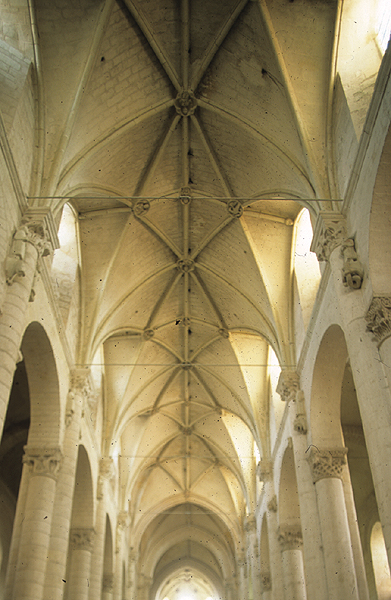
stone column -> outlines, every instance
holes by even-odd
[[[149,600],[149,596],[150,590],[152,583],[152,578],[146,575],[141,573],[139,579],[138,589],[137,600]]]
[[[128,525],[128,514],[125,510],[119,513],[117,520],[116,539],[115,570],[114,585],[114,600],[125,600],[122,596],[122,590],[124,585],[122,581],[123,575],[123,569],[122,565],[123,561],[123,547],[124,537],[125,531]]]
[[[105,499],[109,492],[109,485],[111,480],[114,476],[114,466],[112,458],[107,457],[100,460],[99,471],[99,481],[98,479],[96,522],[95,526],[96,536],[93,551],[91,575],[90,600],[94,600],[101,597],[102,589],[103,574],[104,562],[104,548],[106,528],[106,510]]]
[[[251,567],[251,578],[253,594],[253,600],[259,600],[261,597],[261,570],[258,538],[257,533],[257,524],[254,516],[249,516],[246,521],[245,525],[245,529],[247,540],[247,549],[248,563]]]
[[[279,541],[281,545],[284,586],[284,594],[285,600],[307,600],[306,590],[302,550],[302,539],[301,532],[298,527],[292,527],[286,526],[279,529]]]
[[[23,515],[17,515],[16,519],[20,524],[20,537],[17,555],[16,564],[10,566],[6,586],[6,599],[29,600],[42,600],[45,572],[50,540],[52,516],[56,485],[56,479],[61,465],[61,451],[57,448],[33,448],[26,446],[23,459],[25,472],[21,484],[26,488],[21,490],[21,496],[24,500],[24,506],[19,506]]]
[[[248,600],[249,594],[248,595],[247,572],[247,564],[246,557],[244,551],[241,551],[238,556],[237,562],[238,572],[238,595],[241,600]]]
[[[376,302],[371,312],[367,314],[367,303],[359,286],[361,274],[354,274],[358,259],[347,258],[345,254],[353,249],[346,245],[348,241],[344,216],[333,213],[321,213],[315,229],[312,247],[317,254],[319,260],[329,260],[335,290],[339,305],[347,347],[353,374],[371,468],[374,486],[390,564],[391,559],[391,471],[389,458],[391,449],[391,395],[386,373],[386,367],[371,334],[367,330],[367,326],[376,335],[381,337],[387,326],[388,312],[384,310],[385,306]],[[390,341],[382,352],[386,352]],[[352,277],[348,278],[349,270]]]
[[[25,318],[28,302],[33,300],[34,295],[33,284],[36,273],[38,257],[46,256],[59,245],[53,218],[48,208],[29,208],[22,219],[21,224],[14,234],[10,251],[5,266],[7,287],[0,313],[0,435],[3,429],[9,396],[25,324]]]
[[[70,533],[71,555],[69,573],[69,579],[67,585],[67,598],[70,600],[88,600],[91,583],[91,555],[94,541],[95,533],[93,529],[72,529]]]
[[[91,393],[90,378],[90,370],[85,368],[72,370],[70,380],[70,388],[68,394],[65,419],[66,423],[66,428],[63,445],[64,458],[57,486],[53,512],[51,535],[45,581],[44,600],[62,600],[66,585],[64,581],[66,570],[69,539],[69,532],[71,520],[79,442],[80,420],[83,407],[87,397]]]
[[[258,473],[260,481],[264,483],[266,497],[269,498],[266,514],[268,533],[269,551],[270,573],[267,573],[269,580],[266,579],[263,583],[264,592],[268,592],[270,596],[271,600],[284,600],[283,578],[281,553],[278,538],[277,509],[277,499],[274,492],[272,472],[272,466],[270,461],[263,459],[260,463]]]
[[[127,596],[126,600],[134,600],[137,596],[137,589],[138,585],[137,578],[137,553],[134,548],[130,548],[128,558],[128,573],[127,592]]]
[[[349,597],[353,600],[358,600],[359,596],[348,518],[346,509],[342,479],[342,471],[346,461],[346,448],[318,450],[312,446],[309,456],[316,490],[324,551],[326,573],[329,597],[335,600],[345,600]]]
[[[101,595],[102,600],[111,600],[113,599],[114,587],[114,573],[107,573],[103,575],[102,586],[102,597]]]
[[[231,580],[226,580],[225,583],[225,600],[236,600],[234,590],[234,582]]]
[[[300,509],[300,517],[303,539],[303,554],[306,577],[306,586],[309,598],[316,598],[316,600],[329,600],[324,563],[321,534],[317,502],[311,471],[307,458],[308,443],[307,438],[307,424],[304,393],[300,388],[299,376],[296,372],[283,370],[280,375],[277,390],[282,400],[290,403],[289,409],[292,428],[292,441]]]
[[[261,574],[261,580],[262,600],[272,600],[272,594],[271,577],[269,572],[265,572]]]

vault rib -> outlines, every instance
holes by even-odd
[[[63,186],[73,173],[73,171],[89,158],[92,155],[106,145],[112,142],[118,137],[127,133],[129,129],[143,122],[152,116],[158,114],[174,105],[174,99],[170,99],[155,104],[138,112],[135,116],[130,119],[125,119],[107,131],[103,133],[86,146],[82,148],[66,166],[61,173],[59,179],[59,183]]]
[[[132,396],[130,401],[122,412],[119,411],[115,420],[115,424],[113,428],[113,432],[120,431],[121,427],[123,428],[133,415],[131,415],[131,411],[132,406],[139,396],[144,392],[147,387],[157,379],[172,369],[174,370],[179,369],[179,365],[171,365],[162,369],[147,380],[140,388],[137,393]],[[128,389],[130,377],[126,388]],[[128,414],[130,414],[130,418],[126,418]]]
[[[195,115],[191,115],[191,120],[197,131],[200,137],[206,151],[207,155],[218,178],[223,188],[224,192],[227,197],[234,196],[231,186],[226,175],[222,170],[219,164],[216,152],[215,151],[210,140],[207,135],[198,119]]]
[[[160,63],[167,76],[178,93],[180,91],[181,87],[173,66],[163,50],[159,45],[157,41],[157,37],[150,24],[145,18],[132,0],[123,0],[126,7],[141,30]]]
[[[130,296],[151,280],[159,276],[176,268],[176,264],[174,263],[161,268],[149,275],[140,282],[128,293],[121,297],[119,301],[110,309],[109,314],[104,318],[95,332],[94,339],[99,339],[99,335],[108,321],[112,318]],[[120,249],[120,245],[124,236],[121,236],[115,252],[115,256],[110,263],[106,276],[102,284],[101,293],[98,298],[91,325],[91,330],[93,330],[98,316],[98,310],[101,303],[100,298],[102,297],[106,287],[110,273]],[[89,342],[87,350],[91,349],[92,342]],[[97,344],[96,340],[93,345]],[[129,218],[128,223],[131,222]]]
[[[271,323],[261,311],[258,306],[258,304],[254,301],[241,290],[222,276],[212,269],[206,265],[200,264],[202,263],[197,263],[197,267],[201,270],[206,272],[214,276],[223,282],[230,287],[240,295],[247,300],[247,301],[255,310],[259,315],[262,321],[266,326],[268,330],[268,337],[265,333],[264,335],[268,342],[270,342],[274,349],[275,345],[271,343],[271,340],[278,342],[278,336]]]
[[[193,362],[200,353],[214,343],[214,342],[223,340],[222,339],[221,335],[217,335],[212,338],[208,340],[200,346],[199,346],[197,350],[194,351],[191,361]]]
[[[165,150],[173,132],[175,129],[181,117],[175,114],[169,123],[160,140],[156,146],[148,162],[148,164],[144,172],[141,176],[136,186],[134,194],[136,196],[142,196],[156,169]]]
[[[255,424],[253,421],[251,411],[247,408],[242,400],[238,395],[227,383],[227,382],[214,371],[213,371],[206,366],[200,363],[197,363],[196,368],[194,365],[193,371],[198,370],[204,371],[217,380],[222,386],[228,390],[245,414],[248,420],[247,424],[241,415],[237,415],[249,428],[255,440],[258,438]],[[250,405],[251,405],[251,401],[248,395],[248,391],[247,394]],[[229,410],[228,412],[235,414],[234,411]]]
[[[233,26],[249,0],[240,0],[234,10],[228,17],[220,31],[210,44],[201,63],[191,79],[191,89],[195,90],[204,76],[207,69],[221,45]]]
[[[56,187],[60,172],[62,161],[69,142],[79,106],[96,60],[96,56],[109,18],[114,4],[114,0],[106,0],[103,9],[100,14],[93,36],[92,42],[84,66],[67,118],[60,140],[53,157],[50,170],[49,175],[43,187],[47,192]]]
[[[192,252],[191,257],[192,260],[195,260],[197,257],[218,234],[228,225],[236,218],[232,216],[228,216],[213,230],[202,240],[197,248]]]
[[[150,315],[146,325],[145,329],[149,329],[153,327],[153,322],[157,315],[163,303],[167,298],[180,279],[181,274],[180,272],[176,274],[174,273],[172,277],[168,282],[160,297],[157,301]]]
[[[192,275],[198,286],[202,294],[209,304],[213,310],[218,321],[220,328],[229,330],[228,329],[227,325],[223,317],[207,287],[198,273],[194,272]]]
[[[152,411],[158,410],[157,409],[162,398],[168,388],[175,379],[180,373],[180,369],[175,369],[164,384],[156,398],[156,399],[153,405]]]
[[[254,135],[262,139],[266,147],[269,146],[272,151],[283,160],[283,162],[291,168],[293,167],[297,173],[307,184],[312,196],[315,198],[316,192],[308,175],[304,166],[300,164],[292,154],[282,148],[268,136],[260,131],[252,122],[232,110],[228,110],[214,102],[199,98],[198,101],[199,106],[222,116],[244,129],[250,131]]]
[[[189,0],[181,0],[181,69],[183,89],[187,91],[189,84],[189,40],[190,36],[189,25]]]
[[[149,220],[139,215],[134,215],[137,220],[142,223],[145,228],[148,229],[161,241],[172,251],[177,258],[181,258],[181,252],[173,241],[168,238],[164,232]]]

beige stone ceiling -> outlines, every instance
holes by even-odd
[[[332,1],[171,0],[77,1],[35,0],[43,103],[44,142],[35,159],[43,162],[42,179],[37,177],[35,189],[42,196],[55,196],[58,209],[67,197],[79,215],[82,311],[78,362],[89,365],[94,359],[104,365],[104,453],[119,448],[122,504],[130,500],[135,547],[140,549],[144,573],[164,585],[164,578],[176,571],[179,582],[184,575],[178,564],[206,573],[212,583],[235,575],[234,557],[243,541],[243,517],[254,510],[256,480],[254,447],[261,455],[269,453],[269,352],[272,347],[282,365],[294,364],[292,256],[293,224],[303,205],[319,209],[314,199],[329,197],[328,168],[325,152],[335,5]]]

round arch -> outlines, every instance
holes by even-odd
[[[341,390],[348,354],[344,334],[339,325],[334,324],[329,327],[325,333],[320,344],[314,367],[311,392],[310,421],[311,441],[314,445],[325,448],[344,446],[340,417]]]
[[[21,346],[21,351],[24,359],[27,375],[30,399],[31,419],[28,437],[28,445],[32,447],[41,447],[43,439],[46,447],[57,447],[60,441],[61,429],[59,381],[56,363],[51,343],[45,330],[39,322],[32,322],[26,327]]]

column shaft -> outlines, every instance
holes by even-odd
[[[321,524],[328,589],[330,597],[334,600],[345,600],[349,597],[353,600],[358,600],[359,596],[350,533],[342,483],[341,479],[334,477],[319,479],[315,484]]]
[[[304,572],[302,552],[300,549],[285,549],[282,553],[282,558],[284,582],[285,600],[306,600],[306,593]]]
[[[66,596],[67,600],[88,600],[91,587],[91,554],[94,536],[94,531],[90,529],[75,529],[71,531],[70,539],[71,543],[71,552],[69,574],[69,579],[67,583],[67,591]],[[95,598],[101,598],[100,595]]]
[[[26,448],[24,462],[28,465],[30,476],[23,479],[28,486],[23,514],[20,542],[13,588],[11,597],[15,600],[42,600],[44,580],[50,540],[52,515],[56,485],[55,479],[60,466],[60,453],[58,449],[34,449]]]
[[[69,549],[69,533],[71,521],[79,441],[80,420],[84,396],[90,392],[88,381],[89,369],[75,369],[71,375],[71,386],[68,395],[67,418],[67,426],[64,437],[63,448],[64,460],[58,480],[54,505],[50,545],[45,580],[44,600],[62,600],[66,584],[64,583],[67,563],[67,557]]]

